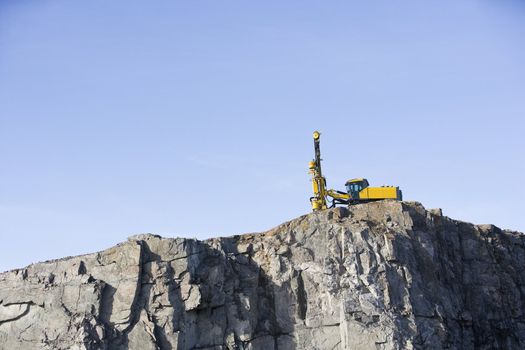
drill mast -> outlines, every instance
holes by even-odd
[[[309,163],[310,174],[312,175],[313,197],[310,198],[311,203],[314,211],[320,210],[327,209],[327,198],[326,181],[322,174],[321,166],[320,145],[320,134],[317,130],[313,134],[315,154],[315,159]]]

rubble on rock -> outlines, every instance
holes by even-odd
[[[426,211],[419,203],[383,201],[307,214],[264,233],[211,239],[203,241],[145,235],[130,237],[127,242],[98,253],[35,264],[25,268],[0,274],[0,349],[7,349],[278,349],[512,349],[525,348],[524,296],[525,292],[525,242],[522,233],[501,230],[491,225],[475,225],[450,219],[441,215],[440,211]]]

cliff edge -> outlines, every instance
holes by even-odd
[[[326,349],[525,349],[525,240],[523,234],[500,229],[491,225],[475,225],[446,218],[438,210],[428,211],[419,203],[383,201],[307,214],[263,233],[199,240],[142,235],[131,237],[127,241],[102,252],[40,263],[0,274],[0,349],[259,349],[263,350]]]

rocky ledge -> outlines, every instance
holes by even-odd
[[[525,243],[523,234],[499,229],[491,225],[475,225],[443,217],[439,210],[427,211],[418,203],[384,201],[328,210],[303,216],[263,233],[199,240],[142,235],[131,237],[125,242],[102,252],[41,263],[0,274],[0,349],[6,349],[275,349],[525,349]]]

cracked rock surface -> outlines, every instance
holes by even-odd
[[[308,214],[263,233],[211,239],[205,241],[144,235],[130,237],[128,241],[102,252],[40,263],[0,274],[0,349],[205,349],[209,350],[232,349],[291,350],[297,349],[525,349],[525,239],[522,233],[501,230],[491,225],[475,225],[446,218],[437,210],[427,211],[419,203],[382,201]]]

